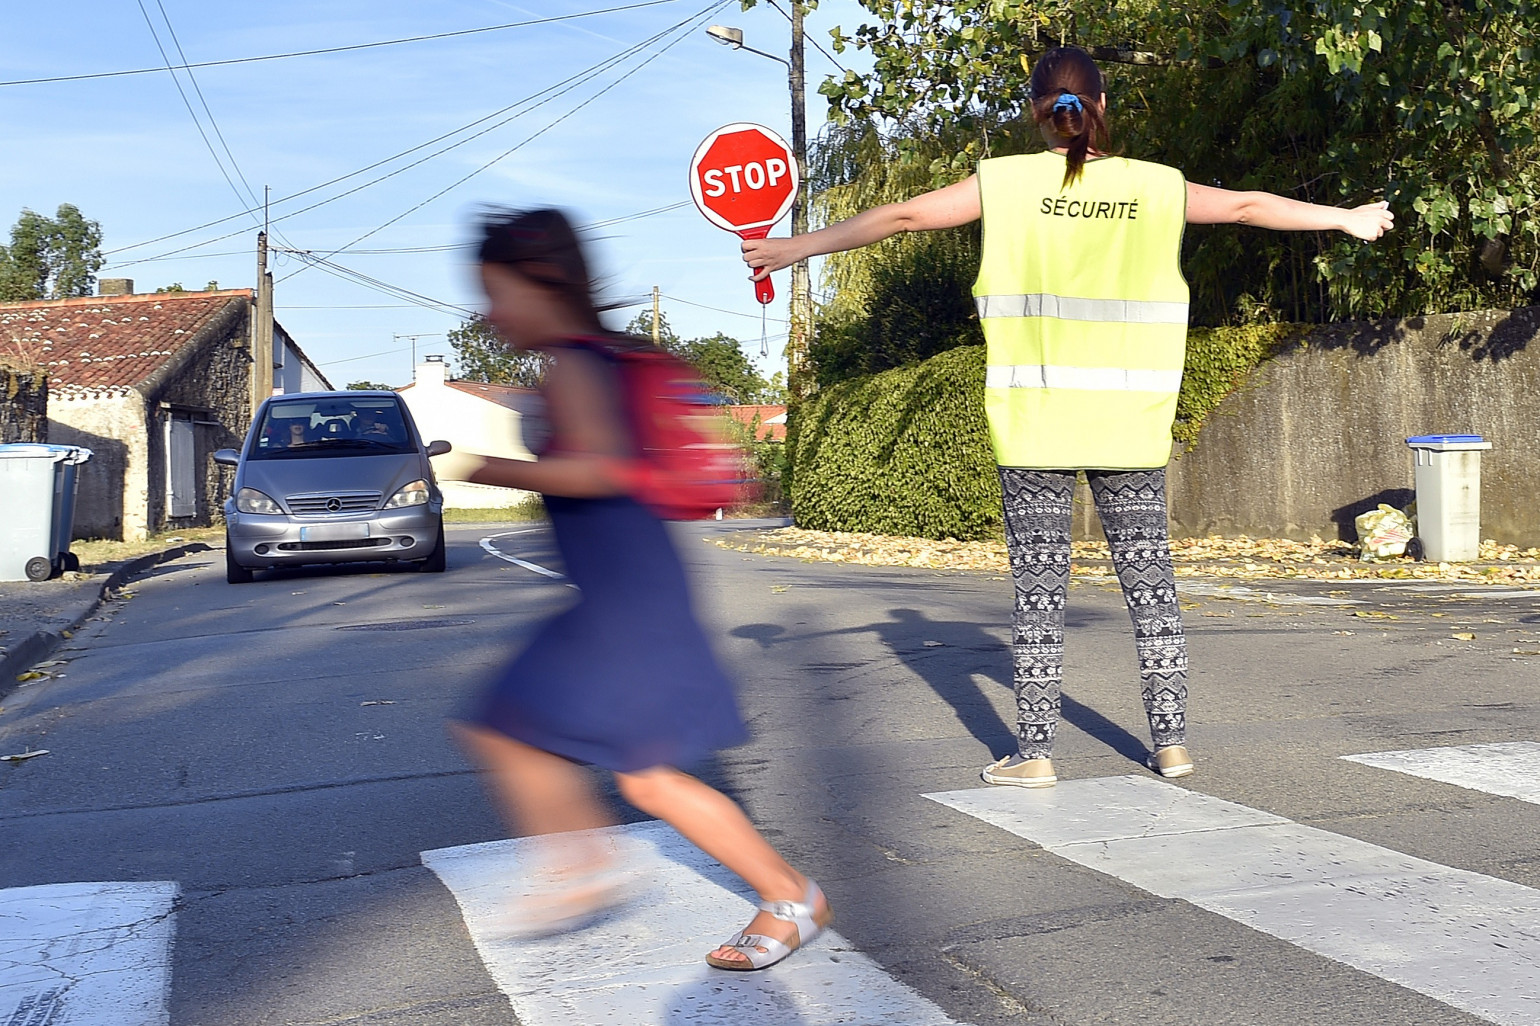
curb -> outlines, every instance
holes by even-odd
[[[0,655],[0,698],[6,697],[17,685],[16,676],[27,671],[34,664],[45,659],[64,639],[62,631],[75,631],[93,614],[110,592],[120,587],[130,578],[160,564],[195,552],[212,551],[214,547],[202,542],[193,542],[134,558],[118,565],[107,575],[96,595],[70,624],[58,631],[48,630],[35,632]]]

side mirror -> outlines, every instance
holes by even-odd
[[[222,465],[234,467],[238,466],[240,461],[240,456],[237,450],[229,448],[225,448],[216,451],[212,454],[212,458],[215,463]]]
[[[452,445],[448,441],[440,440],[435,440],[428,443],[426,450],[426,455],[430,457],[446,454],[452,451]]]

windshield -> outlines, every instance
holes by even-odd
[[[274,459],[411,453],[414,449],[398,403],[389,397],[360,396],[356,398],[336,397],[272,401],[268,406],[246,458],[251,459]]]

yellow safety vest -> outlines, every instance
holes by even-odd
[[[1063,189],[1065,157],[1052,152],[982,160],[978,167],[983,223],[983,253],[974,293],[987,345],[986,406],[997,461],[1001,466],[1041,469],[1146,469],[1166,466],[1171,452],[1171,430],[1184,361],[1189,292],[1178,263],[1187,202],[1185,180],[1178,170],[1154,163],[1111,157],[1087,161],[1082,179]]]

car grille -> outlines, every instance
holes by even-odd
[[[338,515],[372,511],[379,508],[382,496],[381,492],[352,492],[293,495],[285,497],[290,511],[293,515],[310,516]]]
[[[315,542],[292,542],[280,543],[275,547],[282,551],[320,551],[365,548],[391,545],[391,538],[376,538],[374,539],[346,540]]]

